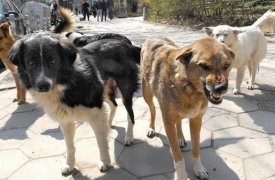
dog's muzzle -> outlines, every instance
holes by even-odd
[[[222,94],[226,93],[228,88],[228,84],[226,83],[218,83],[214,84],[211,85],[209,84],[204,84],[204,90],[207,98],[211,103],[215,104],[219,104],[221,103],[223,98],[222,99]]]
[[[38,92],[49,92],[51,88],[51,83],[50,82],[45,80],[42,80],[36,83],[36,88]]]

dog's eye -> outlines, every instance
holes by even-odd
[[[51,64],[55,64],[56,62],[57,61],[53,60],[52,59]]]
[[[216,37],[219,37],[221,35],[219,34],[215,34]]]
[[[210,67],[206,64],[200,63],[199,65],[202,69],[206,70],[210,70]]]
[[[5,38],[1,37],[0,36],[0,40],[3,40]]]
[[[225,70],[229,68],[230,64],[225,64],[223,68]]]

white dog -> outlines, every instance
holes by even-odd
[[[226,25],[221,25],[213,27],[204,27],[203,30],[206,34],[215,38],[224,43],[228,46],[234,51],[235,55],[235,60],[233,64],[233,67],[237,68],[236,86],[235,87],[233,93],[237,95],[240,91],[240,88],[246,66],[248,67],[250,80],[248,84],[248,89],[254,89],[254,85],[256,73],[259,68],[259,64],[265,56],[267,51],[267,44],[266,40],[262,31],[272,28],[275,21],[275,12],[267,11],[264,15],[257,20],[253,25],[244,27],[233,27]]]

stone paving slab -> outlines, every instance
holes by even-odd
[[[41,108],[37,107],[29,95],[27,95],[27,104],[19,106],[12,102],[16,92],[11,74],[5,70],[0,76],[0,179],[11,180],[25,179],[32,180],[87,180],[91,179],[108,180],[172,180],[175,176],[173,161],[164,129],[160,110],[156,99],[154,99],[157,113],[156,124],[157,135],[151,139],[146,137],[146,132],[150,115],[147,106],[142,97],[141,90],[137,93],[133,101],[136,124],[134,128],[135,141],[133,146],[127,147],[123,145],[125,130],[127,126],[127,118],[126,111],[120,98],[117,99],[119,105],[109,135],[109,149],[113,167],[106,173],[99,172],[96,163],[99,156],[94,134],[92,130],[87,123],[76,123],[75,145],[76,149],[76,165],[77,171],[67,176],[61,176],[61,170],[65,162],[65,143],[58,124],[48,117]],[[209,107],[203,119],[203,124],[201,134],[201,156],[202,162],[208,171],[210,180],[275,180],[275,174],[275,107],[275,50],[275,37],[268,37],[268,53],[262,64],[256,78],[256,89],[252,91],[246,89],[247,73],[242,84],[242,94],[238,95],[232,94],[236,76],[236,70],[232,70],[229,79],[229,89],[222,104],[217,106],[209,104]],[[112,32],[126,35],[135,45],[140,46],[146,37],[162,35],[167,36],[180,46],[184,46],[206,35],[201,32],[181,27],[155,24],[143,22],[141,17],[137,18],[116,19],[105,22],[96,22],[93,18],[88,22],[77,22],[78,30],[87,34],[92,34],[104,32]],[[183,119],[182,124],[183,132],[187,141],[187,147],[181,152],[185,159],[188,174],[191,180],[197,180],[193,173],[191,165],[191,146],[188,119]]]

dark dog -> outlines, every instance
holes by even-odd
[[[106,102],[110,105],[111,112],[109,121],[111,126],[116,110],[117,104],[115,100],[116,94],[115,96],[116,89],[119,89],[121,93],[125,107],[128,113],[128,125],[127,132],[125,138],[125,145],[129,145],[133,143],[133,135],[134,115],[132,107],[132,100],[134,92],[136,92],[139,86],[138,80],[139,73],[139,69],[138,65],[140,64],[140,48],[132,45],[131,41],[126,37],[122,35],[113,33],[107,33],[99,34],[91,36],[84,36],[80,33],[73,32],[66,35],[73,44],[78,47],[83,47],[81,48],[87,55],[87,59],[91,56],[99,71],[101,75],[103,80],[109,84],[110,88],[108,94],[109,98],[105,98]]]
[[[151,115],[150,124],[147,136],[153,136],[155,127],[155,116],[156,112],[152,96],[156,96],[159,102],[165,129],[170,145],[171,150],[175,163],[178,179],[183,180],[187,180],[187,174],[185,168],[185,164],[181,154],[180,145],[184,146],[185,143],[181,127],[181,120],[184,118],[190,118],[190,129],[192,144],[192,159],[194,172],[199,178],[204,179],[208,177],[206,169],[203,166],[200,159],[200,151],[199,147],[202,118],[207,108],[208,101],[215,104],[222,103],[222,94],[226,92],[228,85],[228,77],[234,58],[234,53],[226,45],[211,38],[207,38],[199,40],[184,48],[177,47],[171,40],[165,38],[158,39],[149,39],[144,42],[142,46],[141,65],[142,86],[144,98],[149,107]]]
[[[129,44],[132,44],[130,40],[125,36],[115,33],[103,33],[92,35],[91,36],[85,35],[79,32],[70,32],[66,34],[66,36],[74,45],[78,47],[82,47],[90,43],[94,42],[98,40],[107,39],[115,39],[123,41]]]

